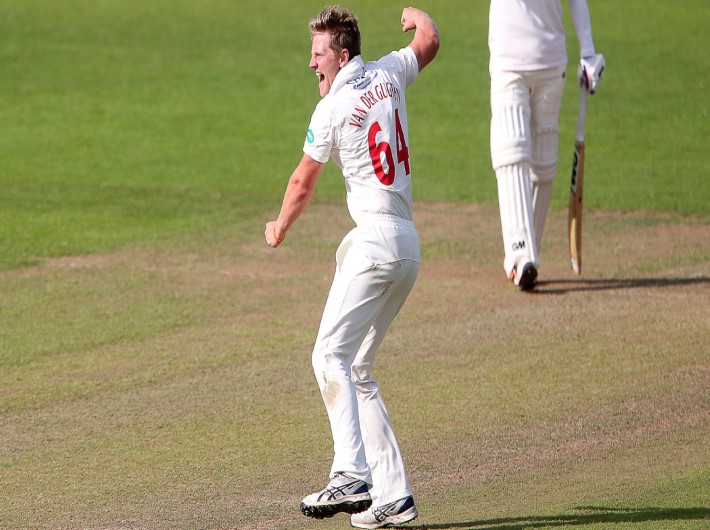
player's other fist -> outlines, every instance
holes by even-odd
[[[420,13],[420,10],[412,7],[404,7],[401,18],[401,23],[403,27],[403,32],[406,32],[416,28],[416,20]]]
[[[265,239],[267,244],[273,248],[278,247],[283,241],[283,237],[279,238],[277,234],[275,221],[268,221],[265,226]]]

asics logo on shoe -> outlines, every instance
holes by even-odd
[[[414,506],[413,497],[410,496],[373,509],[373,515],[378,522],[383,522],[389,517],[400,513],[407,510],[413,506]]]
[[[352,495],[363,494],[368,492],[367,484],[360,480],[354,478],[351,482],[337,485],[330,485],[325,489],[321,493],[318,497],[318,501],[327,500],[337,500],[338,498]],[[344,478],[350,478],[343,475],[340,475]]]

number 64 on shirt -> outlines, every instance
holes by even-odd
[[[395,165],[393,153],[390,144],[386,141],[377,142],[377,135],[383,130],[379,122],[375,122],[371,126],[368,132],[368,141],[370,154],[376,176],[385,185],[391,185],[395,180],[397,166]],[[397,164],[403,163],[406,174],[410,175],[409,152],[399,116],[399,109],[395,109],[396,137],[396,146]],[[387,170],[383,165],[383,156],[386,162]]]

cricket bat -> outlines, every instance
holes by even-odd
[[[571,267],[576,274],[581,274],[582,262],[582,225],[583,203],[584,171],[585,151],[584,132],[586,116],[586,104],[587,90],[583,84],[580,89],[580,94],[577,125],[572,169],[568,217],[568,229],[570,249]]]

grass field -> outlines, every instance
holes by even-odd
[[[297,512],[301,497],[323,486],[332,456],[329,427],[310,367],[310,351],[331,277],[334,250],[350,224],[344,207],[342,179],[331,165],[321,178],[314,203],[277,252],[263,245],[263,222],[277,212],[286,180],[299,157],[305,129],[319,94],[308,60],[307,20],[324,5],[319,2],[73,0],[4,0],[0,5],[0,304],[0,529],[142,529],[348,529],[346,516],[314,523]],[[416,207],[424,258],[420,280],[383,346],[376,371],[406,458],[421,515],[410,527],[424,530],[641,529],[702,529],[710,525],[710,192],[707,163],[710,4],[703,0],[685,0],[680,7],[655,0],[590,0],[596,46],[607,57],[608,69],[599,93],[589,102],[584,277],[570,273],[564,239],[568,162],[575,120],[576,90],[569,82],[561,123],[561,163],[542,254],[541,284],[534,295],[521,295],[503,279],[495,184],[488,151],[487,7],[484,0],[430,0],[416,4],[430,11],[443,33],[440,56],[408,93]],[[408,43],[398,24],[401,4],[356,0],[347,4],[360,15],[366,60]],[[570,31],[570,57],[576,57],[576,43]]]

